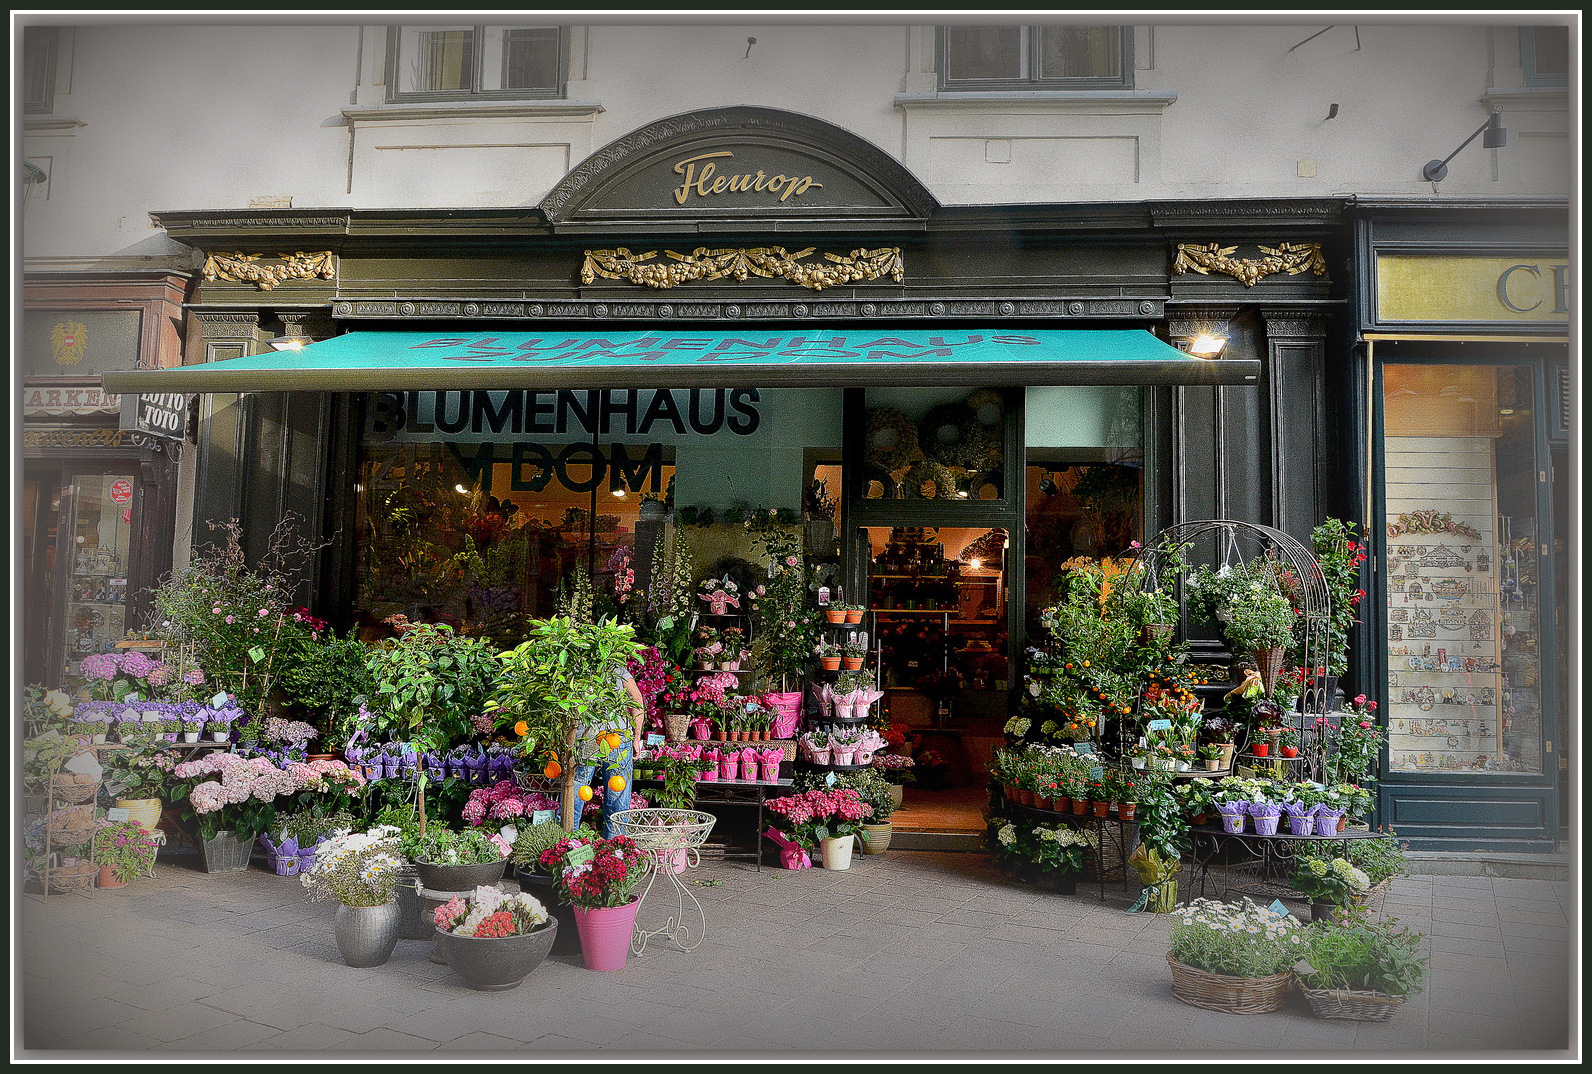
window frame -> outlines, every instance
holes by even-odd
[[[1568,88],[1568,72],[1542,75],[1538,73],[1536,65],[1536,55],[1537,37],[1539,31],[1564,31],[1568,36],[1568,28],[1560,26],[1527,26],[1519,28],[1521,66],[1524,85],[1529,88]]]
[[[1034,74],[1017,78],[985,78],[953,77],[949,71],[949,26],[936,26],[936,71],[939,91],[1002,92],[1048,90],[1134,89],[1133,42],[1133,26],[1127,25],[1101,24],[1116,30],[1119,74],[1115,76],[1075,76],[1044,78]],[[1027,70],[1033,72],[1040,70],[1043,24],[1025,24],[1018,27]]]
[[[53,112],[55,83],[58,71],[58,35],[55,27],[25,27],[24,33],[21,95],[23,99],[23,113],[27,115],[48,114]],[[31,98],[27,96],[29,89],[28,62],[40,58],[41,53],[44,69],[42,73],[43,97]]]
[[[396,24],[387,26],[387,57],[387,103],[416,103],[492,101],[557,100],[566,99],[570,70],[570,27],[562,25],[469,24],[473,36],[471,88],[466,90],[401,90],[401,42],[405,30],[443,29],[442,23],[435,27]],[[556,85],[550,88],[542,87],[483,89],[481,83],[485,63],[486,31],[495,28],[506,30],[557,29],[557,45]]]

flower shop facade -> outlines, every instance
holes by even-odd
[[[1349,321],[1351,240],[1342,199],[942,207],[901,164],[853,134],[802,115],[744,106],[675,116],[626,135],[578,166],[534,208],[228,210],[155,213],[162,227],[205,257],[188,322],[204,360],[181,369],[107,378],[107,389],[199,394],[194,541],[207,539],[199,520],[237,518],[257,544],[289,513],[330,540],[311,578],[319,615],[380,637],[391,613],[458,623],[508,640],[527,618],[552,614],[571,568],[645,590],[658,538],[669,528],[688,534],[696,564],[746,590],[759,578],[745,523],[760,517],[797,526],[830,599],[866,605],[893,718],[936,729],[959,718],[999,729],[1014,701],[1026,638],[1070,557],[1113,555],[1175,523],[1218,517],[1264,524],[1303,539],[1323,517],[1361,518],[1365,444],[1351,415],[1363,400]],[[1372,683],[1362,632],[1347,690]],[[1195,659],[1221,660],[1218,642],[1193,638]],[[1200,336],[1226,341],[1214,358],[1192,354]]]

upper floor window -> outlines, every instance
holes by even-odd
[[[49,113],[53,111],[53,94],[56,75],[56,46],[57,34],[55,28],[29,27],[24,29],[23,82],[23,113]]]
[[[940,86],[944,90],[1102,88],[1127,88],[1132,86],[1131,28],[1112,26],[944,26],[938,31]]]
[[[1529,87],[1568,86],[1568,28],[1561,26],[1521,28],[1521,57],[1525,85]]]
[[[389,29],[389,100],[434,100],[562,98],[566,77],[564,29],[557,26],[402,26]]]

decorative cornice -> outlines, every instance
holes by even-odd
[[[1271,338],[1324,338],[1326,334],[1326,322],[1324,314],[1316,311],[1292,309],[1279,309],[1271,310],[1263,308],[1260,312],[1265,324],[1266,335]]]
[[[1213,271],[1233,277],[1249,288],[1264,278],[1278,273],[1297,275],[1308,271],[1318,276],[1326,276],[1327,268],[1319,243],[1280,243],[1275,247],[1257,246],[1267,256],[1257,259],[1230,258],[1237,247],[1212,242],[1207,244],[1179,244],[1171,272],[1176,276],[1188,271],[1207,275]]]
[[[423,298],[369,299],[337,299],[331,306],[336,321],[414,319],[579,320],[675,322],[694,320],[722,320],[731,321],[842,318],[872,319],[960,317],[1000,318],[1017,317],[1038,320],[1081,320],[1126,319],[1137,321],[1159,321],[1166,312],[1166,298],[1092,298],[1032,300],[993,298],[932,298],[900,300],[815,299],[796,302],[719,298],[684,301],[542,300],[439,300]]]
[[[193,315],[204,324],[220,326],[233,325],[249,328],[258,327],[261,317],[258,311],[215,311],[193,310]]]
[[[319,278],[333,281],[336,277],[336,255],[329,251],[310,253],[298,251],[291,254],[276,254],[281,264],[268,266],[255,263],[264,255],[236,252],[231,254],[213,253],[207,256],[201,273],[206,280],[222,279],[234,282],[253,282],[260,291],[270,291],[287,279],[308,279]]]
[[[699,248],[687,255],[668,250],[662,252],[675,263],[646,264],[657,257],[657,250],[632,255],[628,249],[586,250],[580,274],[581,283],[589,285],[598,277],[621,280],[656,289],[668,289],[684,283],[729,277],[744,282],[749,275],[784,279],[815,291],[835,286],[888,276],[899,284],[905,276],[900,248],[858,249],[845,256],[825,252],[821,257],[832,264],[800,262],[815,252],[813,247],[791,254],[778,246],[748,249],[717,249]]]

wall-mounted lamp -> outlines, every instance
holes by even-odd
[[[1507,143],[1507,130],[1501,126],[1501,111],[1494,111],[1486,122],[1474,132],[1452,152],[1441,160],[1431,160],[1424,166],[1422,174],[1425,179],[1432,182],[1439,182],[1447,176],[1447,163],[1479,135],[1483,135],[1483,148],[1503,148]]]
[[[612,495],[617,498],[624,498],[626,495],[626,491],[623,487],[612,489]]]
[[[267,340],[267,344],[275,351],[301,351],[314,340],[310,337],[299,334],[297,324],[290,323],[285,325],[283,334]]]
[[[1228,342],[1227,338],[1208,333],[1204,333],[1193,338],[1188,345],[1188,353],[1197,358],[1208,360],[1215,360],[1220,358],[1224,352]]]
[[[1055,472],[1051,471],[1046,471],[1045,475],[1040,481],[1038,486],[1041,493],[1048,496],[1055,494],[1057,490],[1057,486],[1053,478]]]

